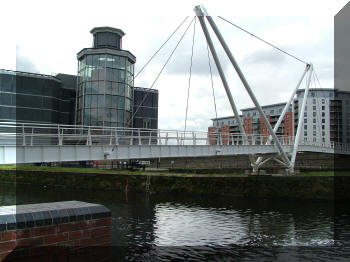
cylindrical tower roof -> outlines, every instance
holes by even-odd
[[[123,31],[117,28],[107,27],[95,27],[89,32],[93,34],[94,42],[93,47],[96,48],[107,47],[111,48],[122,49],[122,38],[125,34]]]

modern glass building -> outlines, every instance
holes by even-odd
[[[66,81],[67,78],[76,83],[76,76],[62,74],[54,76],[7,70],[0,70],[0,121],[31,122],[62,124],[74,124],[74,114],[75,92],[76,84],[72,84]],[[60,79],[59,77],[64,78],[64,80]]]
[[[136,128],[154,129],[158,129],[158,97],[159,95],[158,90],[146,88],[136,87],[134,89],[134,108],[133,127]]]
[[[122,39],[124,32],[119,29],[108,27],[97,27],[91,30],[94,39],[92,48],[86,48],[82,50],[77,54],[78,64],[78,74],[77,105],[76,124],[90,126],[119,127],[132,127],[132,123],[131,119],[133,107],[133,89],[134,65],[136,61],[136,57],[128,51],[122,49]]]

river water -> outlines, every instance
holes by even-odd
[[[349,261],[350,253],[350,216],[347,210],[347,205],[328,202],[255,199],[224,197],[209,195],[191,195],[155,194],[107,191],[75,190],[52,187],[40,187],[25,185],[15,187],[8,184],[0,184],[0,205],[6,205],[76,200],[102,204],[109,208],[112,212],[112,235],[113,255],[115,261]]]

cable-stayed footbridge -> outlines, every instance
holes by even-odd
[[[15,163],[24,163],[118,159],[144,159],[166,157],[207,156],[248,154],[254,172],[271,160],[278,162],[291,173],[293,172],[298,151],[304,151],[330,153],[338,153],[349,154],[349,145],[314,141],[300,140],[303,122],[303,117],[299,117],[295,136],[280,136],[276,134],[301,84],[305,80],[306,86],[299,116],[303,116],[311,80],[314,69],[312,64],[308,63],[268,43],[275,48],[292,57],[305,65],[305,69],[290,97],[276,124],[272,127],[254,94],[252,89],[211,16],[200,6],[195,6],[196,15],[189,25],[154,81],[151,87],[152,88],[192,23],[198,19],[206,40],[209,54],[209,49],[218,72],[238,126],[239,133],[186,131],[187,108],[184,131],[122,128],[82,126],[72,126],[26,123],[18,123],[4,122],[0,123],[0,164]],[[246,131],[241,120],[220,60],[208,29],[207,22],[216,36],[258,112],[269,134],[263,135],[252,134]],[[192,67],[193,47],[192,43],[191,67]],[[138,109],[136,109],[131,119],[135,116]]]

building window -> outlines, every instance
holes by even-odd
[[[304,142],[307,142],[307,138],[305,136],[304,138]]]
[[[325,142],[325,138],[322,138],[322,142]]]
[[[322,106],[322,110],[325,110],[325,106]]]
[[[316,112],[313,112],[313,117],[316,117]]]
[[[325,132],[323,130],[322,135],[323,136],[325,136]]]
[[[307,117],[307,112],[304,112],[304,117]]]
[[[313,106],[313,110],[315,111],[316,110],[316,106]]]
[[[307,123],[307,118],[305,118],[304,121],[304,123]]]
[[[316,136],[316,131],[314,129],[313,134],[313,136]]]
[[[325,99],[322,99],[322,104],[326,103],[325,102]]]
[[[304,131],[304,136],[307,136],[307,131]]]
[[[313,125],[313,129],[316,130],[316,125]]]
[[[314,123],[316,123],[316,119],[314,117],[313,122]]]
[[[307,125],[304,125],[304,129],[307,130]]]
[[[322,123],[325,123],[325,119],[322,119]]]
[[[316,99],[313,99],[313,104],[316,104]],[[312,93],[313,94],[313,93]],[[314,96],[314,95],[313,95]]]
[[[325,112],[322,112],[322,117],[325,117]]]
[[[324,124],[323,126],[322,124],[322,130],[326,129],[325,128]]]
[[[316,142],[316,138],[314,136],[313,141],[314,142]]]

